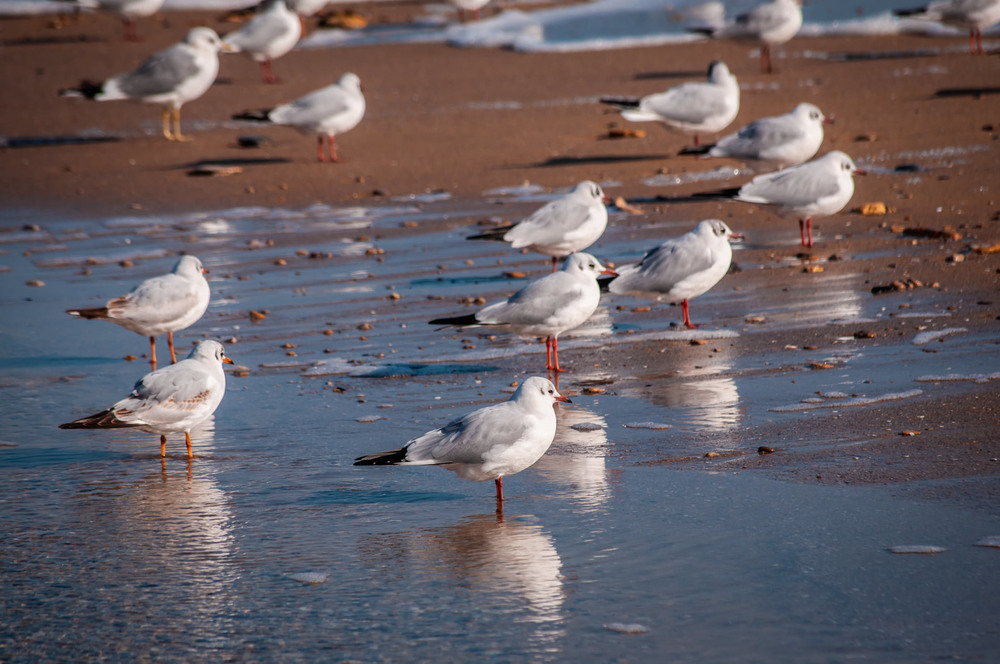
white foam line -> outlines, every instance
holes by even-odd
[[[816,403],[802,403],[768,409],[771,412],[797,412],[825,408],[829,409],[867,406],[873,404],[910,398],[923,394],[923,390],[915,389],[903,392],[889,393],[883,395],[870,397],[860,397],[832,402]]]
[[[913,338],[912,343],[919,346],[926,344],[952,334],[963,333],[967,332],[967,328],[947,328],[943,330],[923,332],[919,333]]]
[[[1000,379],[1000,371],[988,374],[965,374],[929,375],[922,376],[915,378],[915,382],[962,382],[966,381],[978,383],[986,383],[990,381]]]

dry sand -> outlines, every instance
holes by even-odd
[[[657,192],[640,181],[656,174],[704,170],[736,162],[701,162],[672,156],[688,139],[654,125],[630,125],[647,133],[644,139],[607,139],[608,127],[627,125],[597,103],[580,103],[604,94],[640,95],[666,88],[681,79],[700,77],[711,59],[726,60],[745,88],[736,128],[753,118],[785,112],[801,101],[811,101],[836,118],[822,150],[843,149],[860,162],[890,169],[908,162],[929,167],[916,186],[896,174],[874,173],[858,180],[852,207],[879,200],[891,208],[885,217],[863,217],[848,212],[817,222],[825,237],[852,237],[849,254],[878,257],[825,262],[826,273],[868,271],[872,287],[911,277],[939,287],[911,290],[912,298],[949,302],[970,331],[995,333],[1000,305],[1000,254],[976,252],[1000,244],[1000,98],[989,92],[934,96],[940,90],[995,89],[997,57],[972,57],[958,49],[933,56],[913,55],[919,49],[961,46],[966,41],[902,36],[797,39],[786,46],[775,76],[761,75],[747,45],[724,42],[564,54],[526,54],[486,49],[458,49],[436,44],[298,50],[275,62],[279,85],[262,85],[256,65],[241,56],[225,56],[217,86],[183,109],[183,128],[195,140],[181,144],[161,139],[157,108],[120,102],[98,104],[56,97],[58,89],[133,68],[150,52],[179,40],[190,26],[206,24],[226,33],[216,14],[171,13],[139,26],[144,42],[122,43],[119,24],[107,17],[85,15],[75,22],[36,17],[0,19],[0,83],[5,91],[2,133],[13,138],[75,136],[92,127],[123,136],[113,143],[6,148],[0,151],[0,167],[6,208],[41,208],[87,216],[178,212],[249,205],[304,207],[316,203],[377,202],[387,196],[445,189],[456,198],[474,198],[491,188],[530,182],[554,189],[585,179],[619,182],[608,193],[634,199],[651,215],[669,215],[671,206],[647,201]],[[823,426],[809,435],[857,442],[849,452],[840,448],[741,458],[739,464],[805,482],[887,482],[939,478],[989,478],[955,490],[963,499],[994,506],[1000,453],[1000,403],[994,382],[943,392],[939,398],[867,408],[849,417],[753,430],[763,446],[797,438],[796,426]],[[345,70],[361,76],[369,107],[364,123],[337,141],[344,164],[317,164],[314,140],[288,129],[223,126],[234,112],[272,106],[334,81]],[[686,216],[722,217],[746,233],[784,223],[790,239],[797,237],[794,221],[780,221],[766,212],[705,201],[685,208]],[[858,330],[825,328],[811,331],[745,333],[742,350],[829,344],[830,337]],[[625,368],[654,362],[660,346],[622,345],[613,357]],[[187,170],[202,163],[242,166],[243,173],[229,177],[189,177]],[[799,252],[796,244],[744,251],[744,260],[776,261]],[[961,240],[908,238],[893,226],[956,230]],[[868,327],[876,343],[899,343],[900,326],[888,321]],[[900,430],[919,416],[922,435],[909,439],[905,464],[896,455]],[[273,144],[253,151],[236,147],[236,137],[247,134],[269,136]],[[801,266],[740,280],[749,289],[754,279],[803,278]],[[400,21],[412,9],[402,5],[362,11]],[[723,185],[715,181],[670,188],[671,197]],[[905,152],[958,147],[957,156],[905,156]],[[672,349],[679,363],[694,359],[703,349],[685,346]],[[882,461],[860,468],[848,461],[861,450]],[[814,250],[822,258],[848,249],[831,241]],[[882,58],[812,57],[807,54],[887,54]],[[662,306],[651,313],[672,321],[675,312]],[[722,463],[714,460],[664,459],[694,465]]]

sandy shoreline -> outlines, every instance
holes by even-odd
[[[254,63],[237,55],[224,58],[218,85],[183,110],[183,127],[195,140],[181,145],[160,138],[157,108],[117,102],[100,104],[56,97],[57,89],[130,69],[151,51],[176,41],[191,25],[206,24],[226,32],[214,14],[178,13],[141,27],[145,42],[122,43],[116,21],[87,15],[56,30],[44,16],[0,19],[0,40],[8,56],[0,60],[0,80],[18,104],[4,110],[3,133],[10,138],[77,136],[93,127],[122,137],[116,142],[0,149],[0,168],[6,209],[44,210],[87,217],[172,213],[254,206],[306,207],[315,204],[377,203],[395,196],[442,190],[457,199],[476,199],[489,189],[529,182],[551,189],[588,179],[618,182],[608,193],[634,200],[652,217],[669,217],[678,208],[648,201],[658,194],[677,196],[722,185],[722,181],[694,182],[662,190],[641,183],[658,174],[681,174],[740,164],[723,160],[697,161],[670,156],[687,143],[686,137],[653,125],[629,125],[647,132],[643,139],[607,140],[608,127],[627,125],[593,100],[603,94],[642,95],[700,75],[711,59],[725,59],[744,86],[741,111],[731,131],[757,117],[785,112],[800,101],[812,102],[837,119],[821,150],[842,149],[874,172],[859,180],[851,207],[880,200],[893,210],[884,218],[869,218],[847,213],[817,222],[826,238],[851,238],[850,248],[828,239],[814,250],[818,259],[846,253],[847,260],[823,262],[827,274],[869,272],[871,287],[915,277],[928,286],[907,292],[916,305],[951,306],[972,334],[995,334],[1000,303],[1000,255],[974,251],[999,244],[1000,120],[995,97],[964,94],[934,97],[942,89],[975,89],[995,79],[996,59],[949,52],[932,57],[906,57],[929,46],[926,38],[901,36],[798,39],[786,46],[775,76],[761,75],[747,46],[724,42],[566,54],[527,54],[429,44],[295,51],[275,64],[281,85],[263,86]],[[683,460],[693,465],[764,468],[780,477],[810,482],[901,482],[1000,475],[1000,402],[994,384],[953,386],[931,401],[864,408],[864,416],[807,420],[832,440],[856,439],[856,451],[794,451],[795,429],[763,428],[750,434],[788,453],[719,460]],[[345,70],[360,75],[369,110],[362,125],[337,140],[345,164],[317,164],[314,140],[287,129],[231,125],[229,116],[244,109],[270,107],[333,81]],[[740,261],[783,261],[798,254],[796,225],[760,210],[707,202],[684,205],[683,215],[723,218],[743,232],[779,241],[747,247]],[[855,333],[854,329],[773,332],[747,327],[740,352],[769,352],[785,346],[825,346],[831,336]],[[639,344],[612,350],[609,368],[654,365],[661,345]],[[952,228],[964,237],[957,241],[906,238],[892,227]],[[876,344],[894,344],[912,329],[889,321],[870,327]],[[190,167],[205,163],[241,166],[243,173],[229,177],[189,177]],[[923,434],[908,440],[906,462],[897,459],[896,439],[919,416]],[[746,288],[768,285],[755,280],[800,278],[800,264],[762,276],[746,275]],[[986,507],[996,492],[988,481],[970,489],[964,499]],[[236,147],[237,135],[267,136],[272,144],[253,151]],[[819,58],[813,54],[886,53],[896,56],[868,59]],[[610,230],[653,243],[656,235],[637,226]],[[681,364],[705,351],[677,344],[672,350]],[[921,168],[919,185],[892,171],[913,164]],[[860,448],[877,461],[863,469],[850,462]],[[662,306],[653,310],[668,324],[677,312]]]

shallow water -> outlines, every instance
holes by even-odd
[[[997,550],[974,544],[1000,533],[1000,518],[982,512],[896,498],[889,489],[800,486],[763,479],[721,463],[713,473],[682,471],[660,461],[718,451],[754,452],[746,428],[769,422],[803,422],[795,447],[837,444],[810,430],[812,419],[865,407],[889,396],[961,390],[1000,371],[994,338],[959,329],[943,295],[929,289],[919,308],[901,310],[868,295],[865,275],[760,281],[752,292],[721,287],[695,300],[692,315],[707,323],[697,334],[666,326],[678,312],[659,304],[654,315],[631,312],[634,299],[607,300],[586,327],[560,344],[574,405],[561,408],[559,432],[550,452],[533,468],[508,479],[505,518],[494,515],[493,488],[429,468],[355,468],[353,457],[399,445],[471,408],[502,399],[543,361],[541,343],[433,328],[427,319],[471,310],[458,299],[478,294],[492,301],[523,285],[503,272],[545,273],[547,260],[464,239],[476,219],[519,217],[545,197],[513,187],[473,201],[399,199],[379,207],[249,208],[176,217],[54,218],[39,212],[8,211],[0,238],[3,321],[0,325],[0,393],[8,411],[0,428],[0,608],[0,653],[5,661],[470,661],[748,661],[843,661],[988,660],[1000,644]],[[176,437],[161,462],[154,435],[58,431],[56,425],[106,406],[124,394],[149,365],[120,359],[147,350],[144,339],[109,324],[69,319],[64,309],[101,302],[170,267],[181,249],[195,252],[211,270],[212,302],[204,319],[177,337],[184,349],[202,335],[221,339],[249,377],[232,377],[214,421],[193,435],[197,458],[189,465]],[[830,323],[875,321],[898,315],[939,335],[874,346],[846,336],[830,351],[760,350],[746,316],[765,316],[771,331],[810,329]],[[628,219],[618,213],[593,253],[626,262],[649,244],[622,231],[629,227],[667,236],[685,232],[695,220]],[[603,367],[602,354],[641,343],[664,348],[622,377]],[[749,241],[735,255],[748,280],[785,267],[781,263],[757,263]],[[669,349],[695,336],[709,340],[703,363],[679,362]],[[937,555],[897,555],[889,548],[943,546]],[[766,244],[795,230],[784,225],[752,242]],[[815,360],[835,365],[828,371],[809,371]],[[584,395],[584,386],[604,386],[605,394]],[[249,310],[267,313],[251,323]]]

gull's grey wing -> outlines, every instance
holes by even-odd
[[[180,419],[191,411],[201,407],[212,398],[212,389],[215,382],[202,364],[198,362],[185,360],[148,374],[135,384],[130,396],[116,403],[112,408],[118,418],[126,422],[140,420],[148,424],[171,422]]]
[[[639,109],[650,111],[675,121],[690,124],[701,124],[709,118],[725,112],[728,108],[725,97],[726,93],[721,87],[704,83],[691,83],[677,86],[665,92],[645,98]]]
[[[593,213],[590,206],[577,200],[564,197],[548,203],[514,226],[504,237],[505,241],[511,242],[514,249],[536,244],[545,245],[564,241],[567,233],[584,224]]]
[[[144,281],[129,293],[108,303],[108,310],[119,311],[130,317],[132,313],[148,312],[146,317],[158,320],[171,320],[180,318],[198,303],[198,292],[194,284],[181,276],[171,273]]]
[[[611,291],[616,292],[643,291],[654,291],[667,292],[676,284],[692,275],[709,269],[714,263],[716,258],[711,247],[702,242],[698,237],[691,233],[678,238],[669,240],[649,251],[637,265],[630,269],[622,268],[621,276],[611,281]]]
[[[311,125],[319,123],[325,119],[349,110],[349,102],[347,94],[339,85],[333,85],[310,93],[290,103],[277,107],[269,113],[269,118],[274,122],[281,124],[300,125]]]
[[[717,142],[716,147],[727,151],[731,150],[744,152],[751,149],[757,152],[769,148],[802,139],[805,135],[805,130],[800,124],[788,118],[765,118],[752,122],[735,134],[729,135]]]
[[[486,308],[477,314],[477,320],[487,324],[502,324],[525,325],[541,324],[559,313],[562,308],[572,305],[583,292],[583,286],[566,272],[560,271],[546,276],[527,285],[505,301]]]
[[[267,12],[254,17],[239,30],[226,36],[223,41],[246,51],[255,51],[263,48],[285,34],[288,29],[284,21],[276,19]]]
[[[142,98],[171,92],[185,80],[197,74],[199,70],[195,56],[190,47],[182,43],[154,54],[134,71],[117,77],[119,89],[130,98]]]
[[[840,183],[836,175],[814,161],[801,166],[759,176],[741,188],[737,198],[749,202],[780,204],[789,207],[798,207],[812,204],[821,199],[837,194],[840,189]]]
[[[497,445],[508,445],[523,437],[528,429],[523,417],[518,416],[511,402],[507,401],[469,413],[436,430],[427,433],[408,443],[406,459],[411,462],[428,462],[441,464],[454,463],[480,464],[489,450]]]

